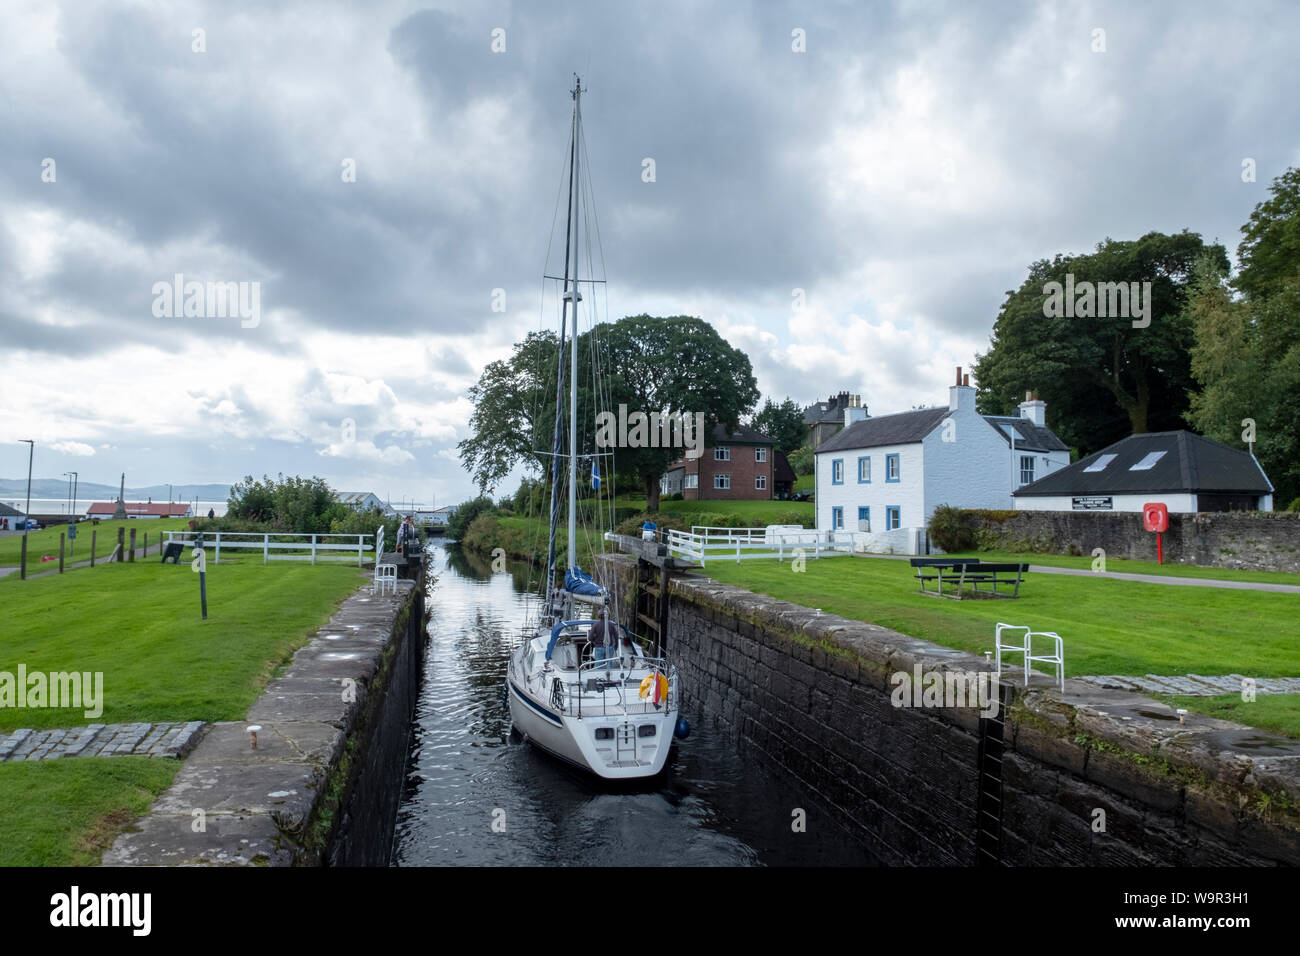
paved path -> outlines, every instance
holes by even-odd
[[[186,722],[115,724],[90,724],[82,727],[45,730],[19,729],[8,735],[0,735],[0,762],[27,760],[51,760],[65,757],[120,756],[126,755],[180,758],[192,749],[205,725],[202,721]]]
[[[1206,676],[1191,674],[1181,677],[1149,674],[1141,677],[1127,675],[1085,676],[1074,679],[1104,688],[1135,691],[1145,693],[1172,694],[1190,696],[1212,696],[1241,693],[1247,677],[1237,674],[1218,676]],[[1254,678],[1255,690],[1261,694],[1300,694],[1300,678],[1294,677],[1279,678]]]
[[[1098,572],[1087,569],[1037,565],[1030,565],[1030,572],[1035,572],[1108,578],[1178,586],[1195,586],[1268,591],[1300,594],[1300,585],[1295,585],[1266,582],[1255,582],[1122,572]]]

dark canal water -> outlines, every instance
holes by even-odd
[[[687,687],[683,712],[694,728],[689,738],[676,746],[664,773],[650,781],[616,789],[559,762],[513,737],[502,690],[508,655],[525,622],[528,573],[523,565],[495,575],[481,559],[439,542],[430,546],[432,571],[438,577],[431,591],[432,616],[423,684],[413,731],[405,792],[398,814],[393,857],[394,865],[715,865],[820,866],[871,865],[872,859],[832,820],[794,787],[741,757],[729,741],[710,731]],[[793,832],[794,808],[806,811],[806,832]]]

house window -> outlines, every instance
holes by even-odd
[[[886,530],[893,530],[901,527],[901,506],[886,506]]]
[[[1025,485],[1034,481],[1034,456],[1020,456],[1020,484]]]
[[[713,489],[726,490],[730,488],[730,478],[729,474],[715,474],[713,480]]]
[[[763,463],[767,461],[767,449],[764,447],[759,447],[755,449],[755,461],[758,463]]]
[[[869,506],[859,506],[858,511],[859,530],[870,532],[870,510]]]
[[[766,490],[767,486],[767,475],[759,475],[755,477],[755,490]]]
[[[858,457],[858,483],[870,483],[871,479],[870,472],[870,460],[869,456]]]
[[[714,453],[713,457],[715,461],[730,461],[730,448],[725,446],[714,447]]]
[[[886,455],[886,482],[898,482],[900,479],[900,463],[898,454]]]
[[[844,526],[843,521],[843,507],[832,507],[832,526],[833,530],[842,530]]]
[[[844,476],[844,463],[843,459],[836,459],[832,461],[832,484],[843,484]]]
[[[684,489],[698,489],[698,473],[689,473],[684,476]]]

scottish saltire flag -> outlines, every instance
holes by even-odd
[[[592,467],[592,486],[594,490],[599,490],[601,486],[601,477],[599,472],[598,459],[593,458]]]

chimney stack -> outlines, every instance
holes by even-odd
[[[969,387],[969,375],[963,375],[961,367],[956,368],[956,384],[950,387],[949,406],[950,411],[965,410],[974,411],[975,404],[974,397],[974,390]]]
[[[1026,400],[1018,405],[1021,418],[1030,421],[1034,424],[1041,427],[1045,427],[1045,402],[1039,400],[1036,391],[1026,391]]]

